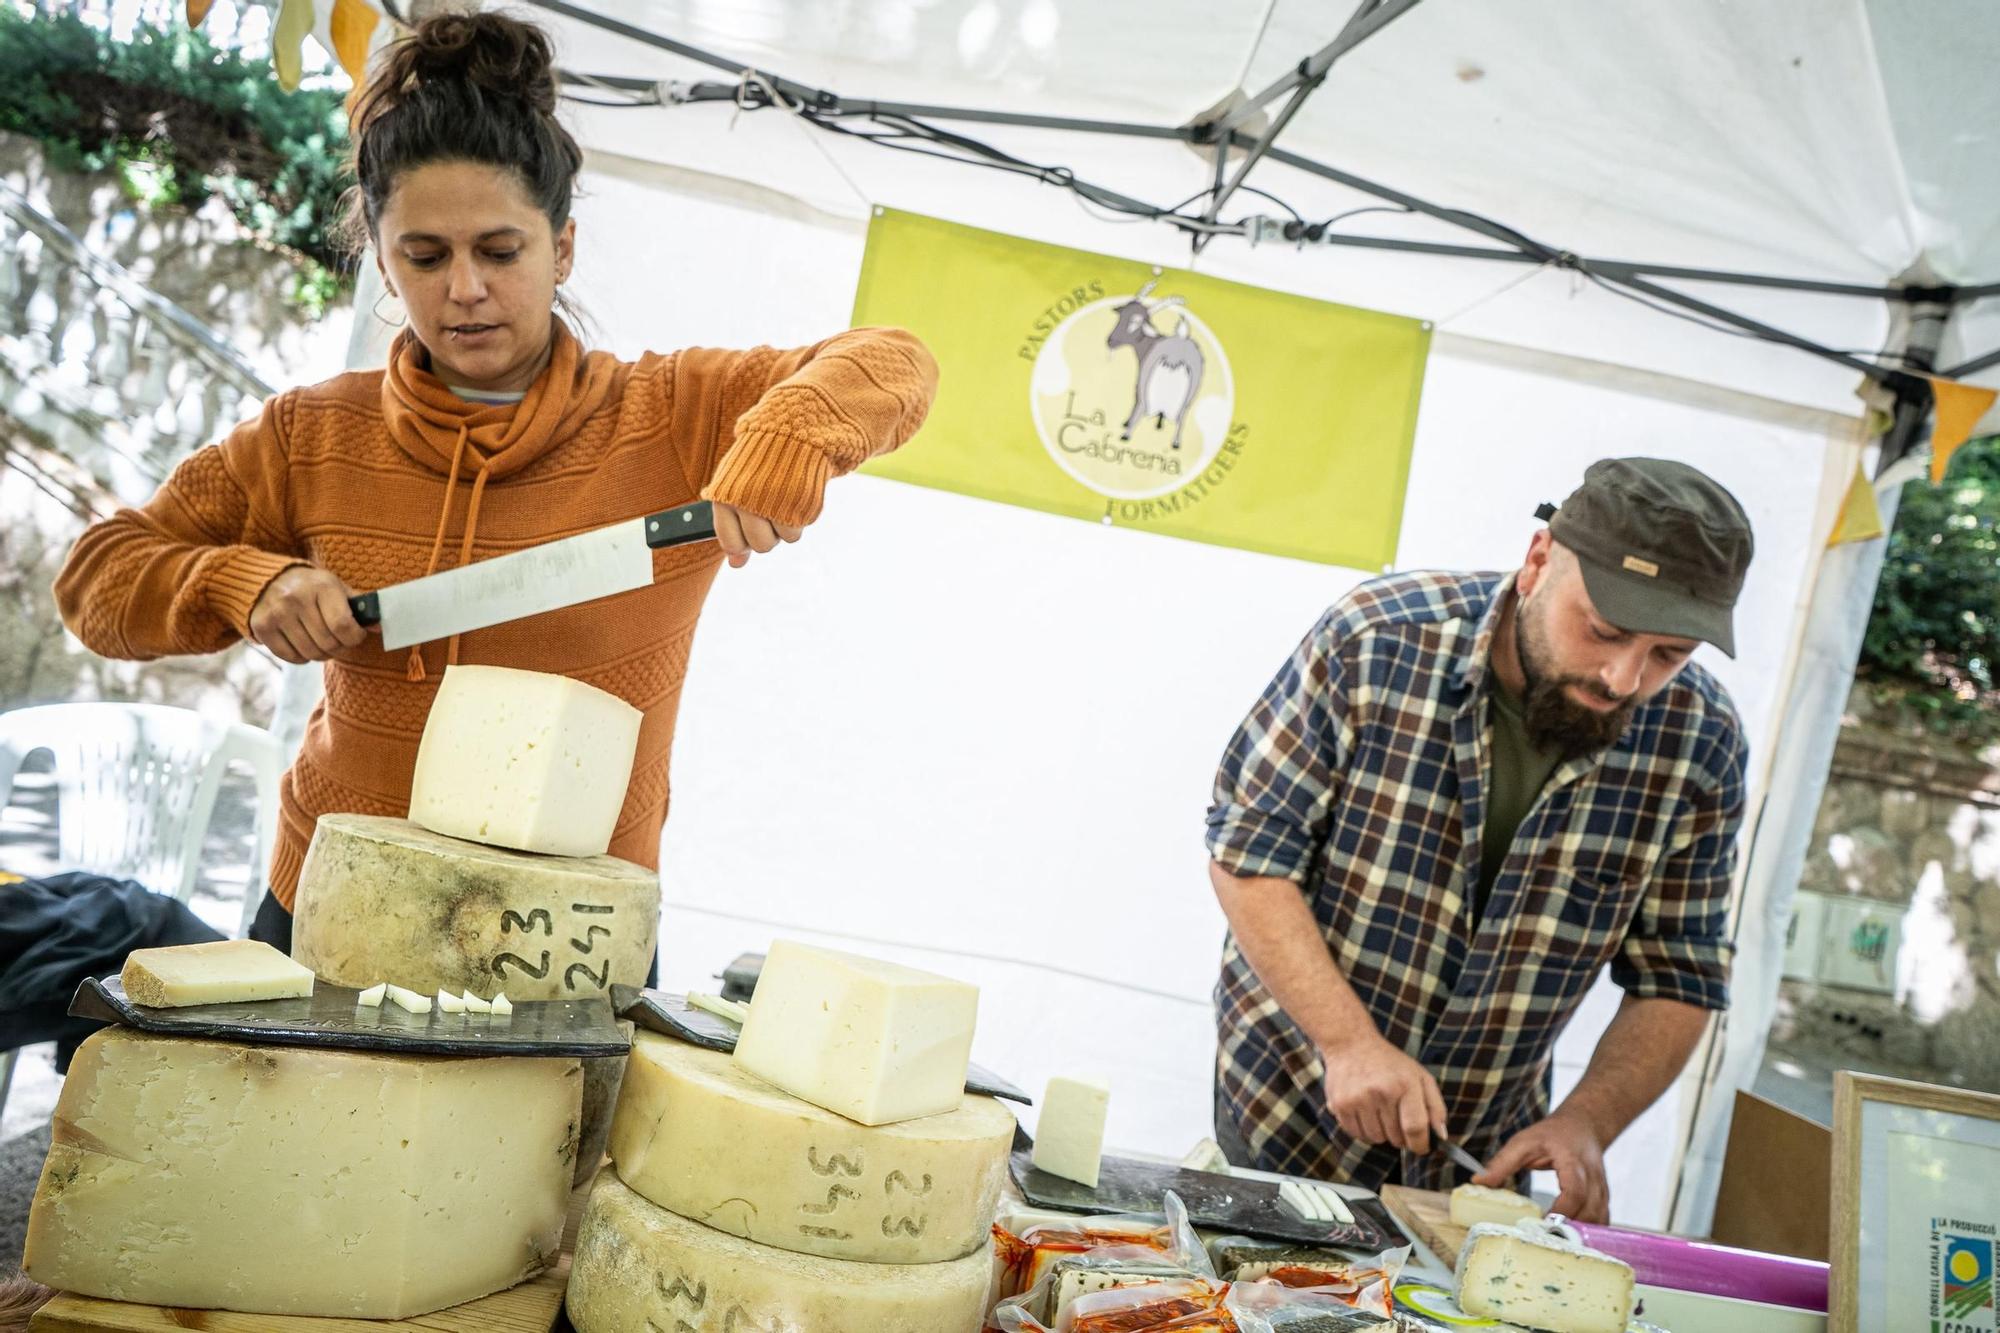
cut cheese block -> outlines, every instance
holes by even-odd
[[[1455,1226],[1468,1227],[1484,1222],[1510,1226],[1520,1221],[1538,1219],[1542,1216],[1542,1209],[1533,1200],[1514,1191],[1481,1186],[1468,1183],[1453,1189],[1450,1198],[1450,1220]]]
[[[111,1028],[92,1035],[79,1049],[55,1110],[50,1151],[29,1216],[24,1272],[53,1287],[114,1300],[259,1313],[389,1319],[417,1315],[504,1289],[543,1271],[558,1256],[576,1145],[580,1071],[575,1059],[463,1059],[221,1043]]]
[[[613,983],[643,985],[656,945],[659,915],[658,874],[613,857],[562,860],[488,847],[438,835],[406,820],[345,814],[321,816],[306,856],[294,905],[293,957],[327,981],[360,989],[380,980],[423,994],[503,991],[515,1000],[569,999],[602,993]]]
[[[767,953],[734,1054],[737,1063],[780,1089],[863,1124],[879,1125],[946,1112],[961,1105],[976,1017],[978,993],[976,987],[916,969],[789,941],[776,941]]]
[[[960,1258],[986,1245],[1004,1182],[1015,1123],[1012,1113],[991,1097],[962,1094],[956,1110],[871,1129],[779,1091],[735,1066],[729,1056],[642,1031],[634,1038],[611,1134],[610,1148],[623,1182],[652,1202],[710,1227],[780,1248],[824,1257],[892,1264],[920,1264]]]
[[[427,719],[413,773],[410,818],[435,832],[491,845],[562,856],[600,856],[608,850],[628,789],[643,714],[618,696],[560,675],[493,666],[452,666],[447,669]]]
[[[976,1333],[982,1325],[993,1260],[988,1246],[949,1262],[917,1265],[864,1263],[796,1254],[714,1230],[649,1202],[608,1171],[600,1174],[579,1228],[565,1304],[578,1333],[633,1333],[650,1328],[678,1333]]]
[[[132,1003],[153,1007],[177,1007],[303,997],[313,994],[314,973],[268,944],[246,938],[137,950],[128,955],[121,973],[122,987]]]
[[[1044,1172],[1094,1188],[1098,1183],[1109,1097],[1109,1085],[1101,1080],[1081,1080],[1058,1076],[1051,1078],[1046,1087],[1033,1150],[1033,1165]]]
[[[1583,1246],[1561,1222],[1527,1222],[1511,1227],[1488,1223],[1472,1227],[1458,1263],[1459,1304],[1468,1314],[1493,1318],[1553,1333],[1624,1333],[1633,1312],[1634,1271],[1622,1261]]]

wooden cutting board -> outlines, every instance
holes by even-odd
[[[487,1297],[424,1315],[396,1321],[247,1314],[216,1310],[192,1310],[109,1301],[65,1294],[57,1296],[32,1317],[30,1333],[185,1333],[191,1329],[212,1333],[392,1333],[396,1330],[421,1330],[427,1333],[551,1333],[560,1318],[577,1230],[591,1182],[587,1182],[573,1193],[558,1263],[535,1279]]]
[[[1450,1219],[1450,1197],[1448,1193],[1391,1185],[1382,1187],[1381,1198],[1388,1209],[1405,1228],[1433,1252],[1441,1263],[1455,1271],[1458,1257],[1467,1237],[1467,1228],[1453,1224]]]

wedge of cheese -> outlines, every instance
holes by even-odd
[[[1525,1220],[1539,1219],[1543,1211],[1533,1200],[1514,1191],[1481,1186],[1468,1183],[1453,1189],[1450,1198],[1450,1220],[1455,1226],[1468,1227],[1482,1223],[1509,1225]]]
[[[960,1258],[986,1245],[1003,1186],[1016,1121],[994,1098],[960,1093],[960,1105],[942,1114],[870,1128],[784,1093],[737,1067],[729,1056],[642,1031],[634,1037],[611,1134],[611,1151],[622,1181],[657,1205],[734,1235],[800,1253],[877,1263],[924,1264]]]
[[[925,1264],[866,1263],[795,1254],[714,1230],[647,1201],[606,1170],[594,1186],[577,1238],[565,1305],[578,1333],[635,1333],[649,1329],[712,1333],[976,1333],[982,1325],[993,1262],[990,1244],[954,1261]]]
[[[563,856],[598,856],[607,852],[630,782],[643,713],[613,694],[564,676],[495,666],[449,666],[428,715],[413,773],[410,818],[437,833],[502,847]]]
[[[313,993],[314,972],[265,943],[244,938],[214,942],[136,950],[128,955],[121,973],[122,988],[133,1003],[153,1007],[176,1007],[308,997]]]
[[[1033,1165],[1044,1172],[1094,1188],[1098,1184],[1110,1090],[1107,1081],[1054,1076],[1047,1082],[1032,1155]]]
[[[1633,1311],[1634,1271],[1622,1261],[1586,1247],[1557,1219],[1521,1222],[1512,1227],[1489,1223],[1472,1226],[1458,1263],[1459,1305],[1470,1315],[1487,1317],[1551,1333],[1625,1333]]]
[[[868,1126],[944,1113],[958,1107],[963,1097],[979,995],[975,987],[924,971],[782,939],[768,950],[734,1054],[738,1065],[784,1091]]]
[[[76,1055],[53,1117],[52,1144],[28,1220],[24,1270],[37,1281],[83,1295],[181,1308],[218,1308],[252,1313],[382,1319],[407,1318],[502,1290],[544,1270],[558,1255],[576,1148],[580,1073],[577,1060],[516,1058],[461,1059],[213,1042],[110,1028],[90,1036]]]

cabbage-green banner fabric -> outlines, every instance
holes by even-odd
[[[871,225],[854,314],[856,325],[903,325],[924,339],[941,363],[941,389],[923,432],[901,451],[866,465],[871,474],[1088,520],[1351,568],[1379,571],[1394,561],[1430,333],[1425,323],[878,208]]]

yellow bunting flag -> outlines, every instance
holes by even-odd
[[[925,340],[941,364],[941,392],[919,438],[866,470],[898,480],[1104,524],[1375,572],[1394,562],[1430,334],[1421,322],[878,208],[872,222],[855,305],[855,323],[907,326]]]
[[[270,37],[273,63],[281,87],[287,91],[295,91],[301,83],[303,72],[302,42],[312,31],[315,18],[312,0],[282,0]]]
[[[364,0],[332,0],[327,25],[326,40],[332,53],[348,76],[359,86],[363,79],[375,32],[383,15]]]
[[[1927,376],[1933,386],[1935,397],[1935,416],[1932,430],[1930,479],[1933,485],[1943,482],[1952,456],[1971,436],[1978,423],[2000,397],[2000,390],[1969,385],[1933,376]]]
[[[213,0],[186,0],[186,18],[189,28],[199,27],[212,7]]]
[[[1873,487],[1858,459],[1854,475],[1827,545],[1831,547],[1847,543],[1867,541],[1883,536],[1886,531]]]

